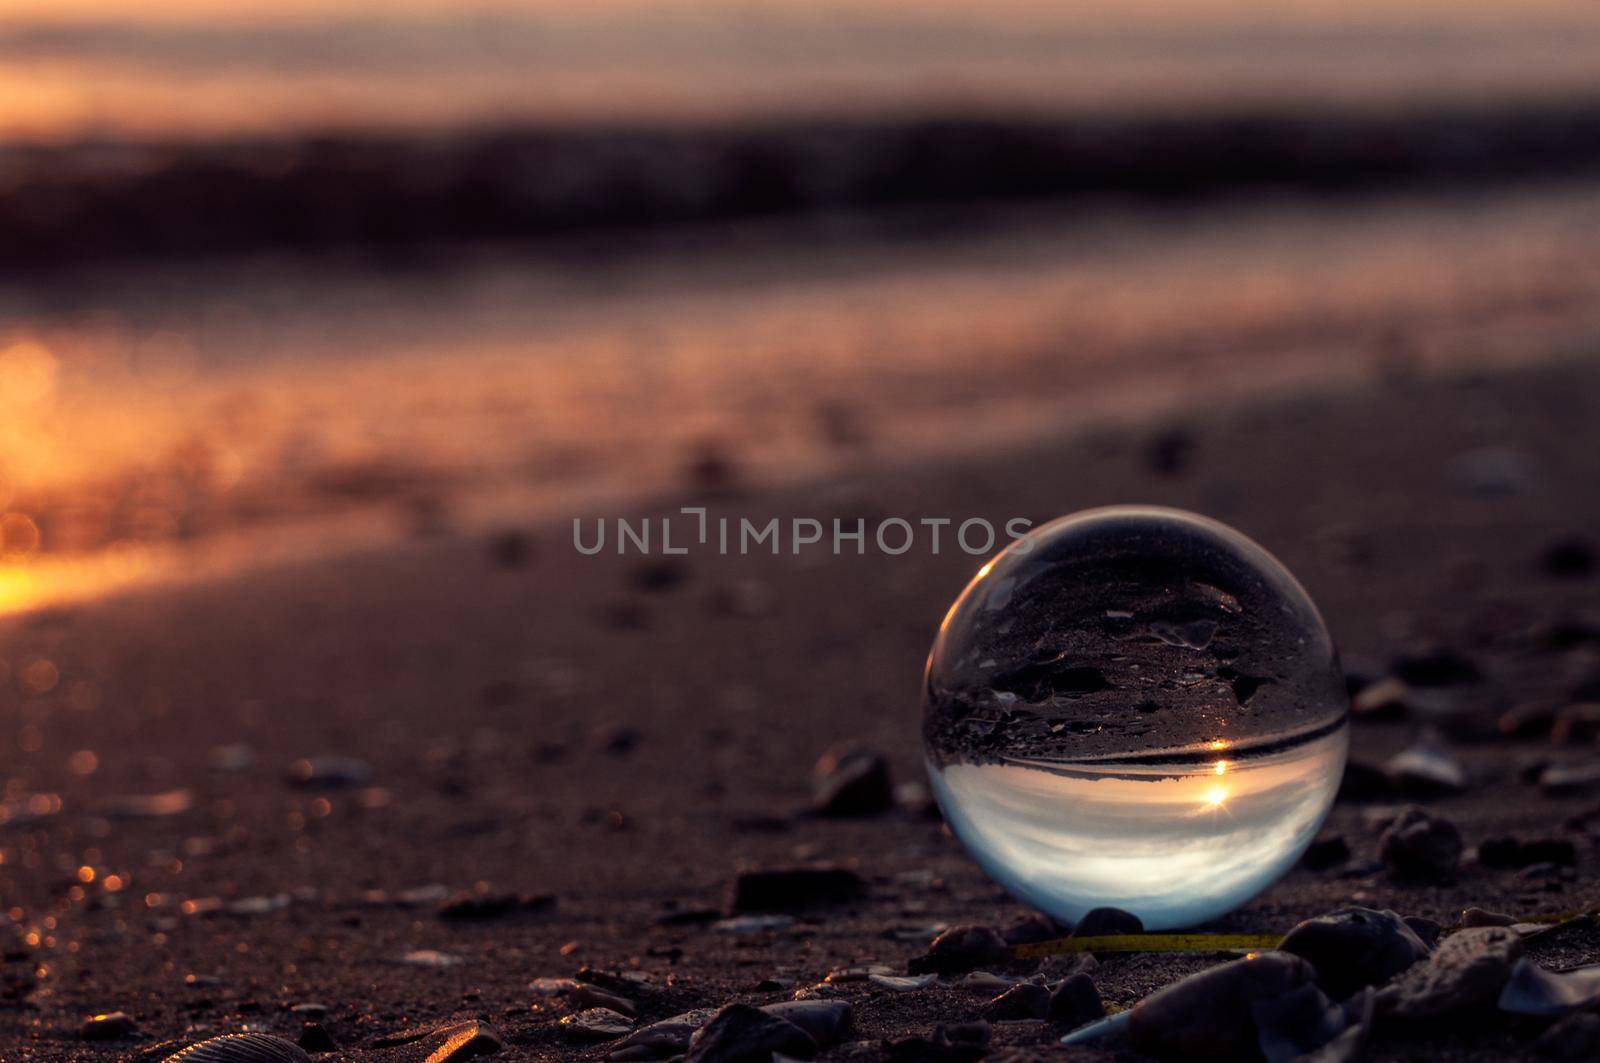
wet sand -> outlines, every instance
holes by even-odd
[[[0,613],[174,577],[336,552],[448,522],[476,526],[585,511],[595,496],[654,497],[677,489],[686,462],[725,454],[762,485],[850,475],[864,463],[979,453],[1096,424],[1148,420],[1201,403],[1236,402],[1436,371],[1522,363],[1581,351],[1600,328],[1600,263],[1589,244],[1600,210],[1594,183],[1543,181],[1468,192],[1397,193],[1339,202],[1297,197],[1159,207],[990,207],[762,222],[669,233],[634,231],[511,252],[481,248],[390,268],[285,258],[101,268],[0,292],[0,448],[0,512],[23,513],[38,528],[37,550],[24,574],[0,556]]]
[[[941,613],[979,563],[965,554],[689,556],[669,570],[634,557],[578,557],[565,525],[521,528],[525,541],[446,532],[376,553],[9,617],[0,628],[0,754],[7,769],[0,888],[10,920],[0,971],[0,1043],[4,1059],[125,1059],[140,1044],[250,1027],[298,1035],[294,1003],[319,1002],[344,1058],[409,1059],[406,1047],[370,1051],[374,1040],[455,1017],[485,1016],[505,1033],[505,1059],[604,1058],[604,1050],[562,1038],[563,1004],[533,999],[528,981],[590,967],[643,972],[642,1012],[652,1020],[696,1006],[783,999],[846,962],[906,963],[934,924],[1010,924],[1025,912],[987,880],[934,821],[898,811],[853,822],[803,817],[813,760],[833,743],[854,740],[886,751],[900,782],[920,779],[918,682]],[[986,455],[900,466],[874,461],[821,485],[749,490],[711,500],[712,516],[1047,518],[1091,505],[1135,500],[1190,507],[1235,525],[1279,555],[1319,602],[1352,669],[1381,674],[1389,658],[1420,643],[1448,644],[1503,684],[1509,700],[1568,699],[1597,672],[1594,576],[1550,576],[1539,559],[1553,540],[1592,533],[1600,514],[1600,366],[1579,361],[1533,369],[1405,378],[1270,402],[1212,403],[1177,420],[1085,430]],[[1511,772],[1515,755],[1551,750],[1547,736],[1460,744],[1480,783],[1428,807],[1458,823],[1469,847],[1495,835],[1572,837],[1580,852],[1577,879],[1536,882],[1468,863],[1455,885],[1421,886],[1298,868],[1217,927],[1267,933],[1351,901],[1448,922],[1467,904],[1522,914],[1600,905],[1593,837],[1568,825],[1594,798],[1548,798]],[[723,910],[738,869],[818,860],[849,865],[869,883],[865,898],[809,911],[787,930],[737,934],[660,920],[677,906]],[[826,1054],[875,1059],[880,1040],[975,1016],[985,999],[947,986],[896,995],[855,983],[856,1044]],[[1531,1033],[1495,1023],[1376,1040],[1373,1059],[1532,1058]],[[464,923],[393,902],[400,893],[434,884],[554,896],[553,906]],[[1094,976],[1106,1001],[1123,1006],[1216,956],[1108,956]],[[292,760],[325,754],[362,758],[373,776],[338,790],[294,787],[285,775]],[[1600,930],[1572,928],[1529,946],[1547,966],[1600,960]],[[1371,804],[1338,803],[1324,832],[1344,835],[1359,862],[1376,856]],[[1353,757],[1377,763],[1410,739],[1415,721],[1356,724]],[[133,1015],[146,1039],[95,1045],[78,1036],[85,1015],[117,1009]],[[1046,1047],[1054,1037],[1040,1022],[996,1025],[995,1044]],[[439,949],[462,962],[434,970],[394,962],[414,949]],[[1574,639],[1540,639],[1541,626],[1587,617]],[[160,803],[124,799],[179,791]]]

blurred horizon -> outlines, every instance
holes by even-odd
[[[0,18],[0,87],[8,101],[0,138],[55,142],[101,137],[202,137],[364,129],[410,130],[552,121],[735,121],[764,116],[1190,111],[1328,102],[1378,107],[1492,97],[1532,99],[1600,93],[1600,17],[1589,4],[1552,0],[1516,6],[1434,2],[1258,5],[1212,0],[1176,11],[1155,2],[1052,5],[1017,0],[975,8],[953,3],[766,4],[713,0],[690,4],[623,0],[576,6],[551,0],[459,6],[438,0],[408,0],[377,14],[345,0],[226,4],[185,0],[130,11],[106,0],[18,0]]]

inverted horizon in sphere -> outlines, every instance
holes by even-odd
[[[1337,655],[1316,607],[1286,569],[1262,548],[1230,528],[1193,514],[1150,507],[1114,507],[1053,521],[997,556],[956,600],[935,644],[927,671],[924,736],[931,783],[953,831],[981,867],[1018,898],[1068,923],[1099,905],[1131,910],[1151,929],[1189,926],[1220,916],[1258,893],[1289,868],[1315,835],[1337,792],[1348,746],[1347,701]]]

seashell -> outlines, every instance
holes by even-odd
[[[867,980],[871,985],[884,989],[897,992],[908,992],[923,989],[936,983],[938,975],[930,973],[916,976],[869,975]]]
[[[1555,1016],[1575,1011],[1593,1008],[1600,999],[1600,965],[1585,966],[1560,972],[1548,971],[1526,959],[1519,959],[1497,1000],[1500,1010],[1516,1014],[1540,1016]]]
[[[778,1002],[761,1006],[760,1010],[783,1019],[799,1027],[812,1037],[819,1047],[828,1047],[838,1042],[849,1028],[853,1019],[853,1009],[849,1003],[842,1001],[791,1000]]]
[[[786,929],[795,923],[794,917],[786,915],[748,915],[723,919],[713,924],[711,928],[714,932],[738,934],[755,933]]]
[[[295,1044],[280,1037],[257,1033],[220,1035],[197,1043],[165,1058],[164,1063],[311,1063],[310,1056]]]
[[[430,1036],[441,1038],[441,1042],[429,1054],[423,1063],[456,1063],[460,1061],[497,1052],[504,1046],[500,1034],[488,1024],[476,1021],[470,1021],[434,1030]]]
[[[564,1017],[558,1022],[561,1029],[570,1036],[579,1039],[593,1041],[610,1041],[633,1033],[633,1023],[625,1016],[606,1008],[590,1008]]]
[[[612,1058],[634,1058],[629,1053],[635,1049],[641,1050],[641,1058],[668,1057],[686,1052],[693,1033],[715,1016],[717,1009],[701,1007],[651,1024],[634,1031],[613,1046]],[[650,1053],[648,1057],[643,1056],[644,1051]]]
[[[825,977],[824,981],[831,984],[866,981],[871,975],[892,975],[896,973],[894,968],[879,963],[832,969]]]
[[[1411,746],[1392,757],[1387,764],[1388,775],[1399,785],[1410,792],[1444,794],[1460,792],[1468,787],[1469,779],[1466,769],[1447,747],[1439,734],[1431,729],[1426,729]]]

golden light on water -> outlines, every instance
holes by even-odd
[[[134,586],[157,574],[153,552],[137,543],[121,542],[104,551],[88,555],[61,557],[33,557],[24,561],[0,558],[0,615],[96,598],[110,591]]]
[[[1206,787],[1202,794],[1202,810],[1212,810],[1221,809],[1230,795],[1230,787],[1219,782]],[[1213,772],[1215,776],[1223,776],[1227,773],[1229,761],[1219,760],[1214,763]]]
[[[54,395],[58,371],[57,361],[46,347],[32,339],[19,340],[0,350],[0,408],[9,413],[42,405],[48,402]]]

